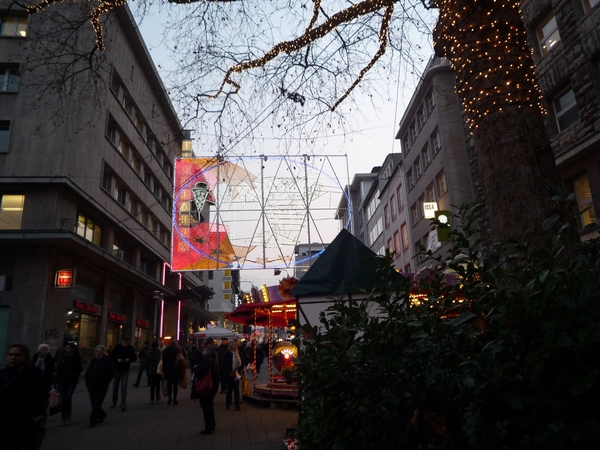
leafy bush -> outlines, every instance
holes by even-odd
[[[569,224],[557,230],[544,248],[530,248],[525,241],[504,242],[482,258],[475,225],[481,205],[466,205],[455,219],[462,226],[452,232],[453,240],[445,260],[428,255],[436,269],[423,272],[396,291],[390,289],[381,270],[378,286],[365,301],[338,301],[321,315],[322,333],[305,325],[298,368],[301,395],[299,433],[302,450],[401,449],[600,449],[600,240],[581,242]],[[423,294],[419,301],[411,302],[410,292]],[[558,226],[556,218],[546,222],[546,229]],[[461,278],[446,274],[452,268]]]

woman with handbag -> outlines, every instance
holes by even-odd
[[[58,364],[57,371],[56,382],[58,386],[62,403],[61,411],[63,423],[63,426],[68,426],[71,420],[72,404],[72,397],[79,381],[80,374],[83,370],[82,361],[78,347],[73,343],[68,343],[65,347],[65,352]]]
[[[243,368],[241,355],[238,350],[238,341],[236,340],[229,343],[229,352],[225,353],[222,363],[222,370],[227,375],[226,409],[229,409],[232,401],[232,392],[233,394],[233,398],[236,411],[240,411],[240,390],[239,388],[241,376],[241,372]]]
[[[202,354],[202,358],[197,366],[194,367],[194,377],[199,383],[205,377],[210,377],[211,388],[203,392],[198,394],[199,401],[203,412],[205,428],[199,433],[205,435],[210,435],[215,429],[216,424],[215,420],[214,403],[214,398],[219,388],[220,368],[217,354],[214,348],[208,345],[203,348]]]
[[[148,357],[148,362],[147,371],[150,383],[150,390],[151,404],[154,404],[154,400],[158,401],[161,397],[161,384],[163,372],[162,363],[162,354],[158,347],[159,347],[157,342],[153,342],[150,353]]]

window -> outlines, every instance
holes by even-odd
[[[587,12],[588,12],[597,5],[600,1],[600,0],[583,0],[584,8],[587,14]]]
[[[112,81],[111,85],[111,88],[114,94],[117,98],[119,98],[121,91],[121,85],[119,79],[115,76],[114,75]]]
[[[0,195],[0,230],[12,230],[21,228],[24,201],[25,195]]]
[[[143,179],[144,177],[144,183],[149,187],[151,187],[152,181],[152,176],[150,171],[148,170],[144,170],[144,174]]]
[[[596,212],[594,208],[592,196],[587,175],[583,175],[574,180],[574,188],[577,200],[579,211],[588,210],[581,214],[582,225],[585,226],[597,222]]]
[[[412,169],[409,169],[407,172],[407,182],[410,190],[414,185],[414,180],[413,176]]]
[[[121,139],[118,146],[119,152],[128,160],[129,160],[130,152],[130,148],[129,144],[122,139]]]
[[[424,166],[425,167],[426,167],[430,164],[432,160],[431,151],[429,143],[426,143],[423,149],[422,150],[422,158]]]
[[[105,170],[103,174],[102,183],[102,188],[108,192],[110,193],[112,190],[112,174],[108,172]]]
[[[139,203],[129,195],[127,197],[127,209],[132,216],[134,216],[134,217],[138,215],[139,207]]]
[[[116,124],[110,119],[107,125],[106,137],[114,144],[117,145],[117,140],[118,132]]]
[[[142,174],[143,166],[142,161],[138,158],[134,156],[132,160],[132,166],[134,170],[137,174],[141,176]]]
[[[423,218],[424,216],[424,211],[422,206],[425,200],[424,199],[424,195],[422,195],[418,198],[417,205],[418,205],[417,210],[418,218],[419,220]]]
[[[564,91],[552,100],[559,131],[562,131],[580,120],[580,118],[574,93],[572,89]]]
[[[424,104],[419,110],[418,113],[419,126],[421,129],[425,125],[427,116],[426,107]]]
[[[446,181],[445,174],[442,170],[437,176],[437,180],[439,189],[440,197],[442,197],[447,191],[447,186]]]
[[[396,194],[398,205],[398,212],[401,213],[404,209],[404,205],[403,201],[404,197],[404,191],[402,183],[396,190]]]
[[[389,218],[389,214],[388,205],[385,205],[384,208],[384,220],[386,229],[389,228],[390,222]]]
[[[409,127],[409,134],[411,143],[415,141],[417,137],[418,133],[417,134],[417,129],[415,119],[414,121],[414,118]]]
[[[439,133],[437,129],[432,133],[431,138],[431,143],[433,148],[434,154],[437,154],[441,149],[441,141]]]
[[[425,198],[427,202],[435,202],[436,200],[435,188],[433,183],[431,183],[426,189],[426,191]]]
[[[394,248],[396,253],[396,257],[400,255],[400,237],[398,231],[394,232]]]
[[[146,211],[142,211],[140,220],[141,220],[142,225],[146,228],[148,228],[148,225],[149,215]]]
[[[10,130],[11,126],[11,120],[0,120],[0,153],[8,153],[9,147]]]
[[[387,244],[387,245],[389,252],[393,254],[394,252],[393,242],[392,239],[388,239]]]
[[[78,217],[77,234],[98,246],[100,246],[101,234],[101,228],[93,222],[84,216],[80,214]]]
[[[561,39],[559,34],[555,16],[552,12],[537,26],[536,31],[542,55],[546,55]]]
[[[396,200],[395,195],[392,195],[390,199],[390,206],[391,220],[392,222],[396,219],[397,215],[396,204]]]
[[[115,184],[113,194],[114,199],[119,203],[124,206],[125,206],[126,202],[127,193],[125,188],[117,182],[113,183]]]
[[[420,157],[420,155],[418,155],[413,164],[413,168],[415,175],[417,179],[422,175],[422,167]]]
[[[123,243],[121,239],[117,237],[114,238],[114,239],[112,252],[114,257],[120,260],[124,260],[125,254],[124,244]]]
[[[153,192],[156,197],[160,198],[161,194],[161,189],[157,179],[154,179]]]
[[[432,112],[435,106],[435,98],[433,90],[430,90],[427,96],[427,105],[429,114]]]
[[[401,227],[401,233],[402,247],[403,251],[407,251],[409,247],[408,230],[407,224],[403,223]]]
[[[410,263],[405,266],[404,271],[406,273],[411,273],[411,265]]]
[[[13,282],[13,274],[0,274],[0,291],[10,291],[12,290]]]
[[[17,64],[0,64],[0,92],[17,92],[20,78],[19,65]]]
[[[413,226],[417,224],[419,220],[419,217],[416,204],[415,203],[412,207],[411,205],[411,215],[413,223]]]
[[[405,154],[408,154],[410,146],[408,134],[406,134],[402,139],[402,147]]]
[[[0,20],[0,36],[15,37],[27,37],[27,17],[6,17],[1,19]]]

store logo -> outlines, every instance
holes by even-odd
[[[149,321],[145,319],[138,319],[140,318],[136,319],[136,326],[140,327],[144,327],[148,328],[149,326]]]
[[[126,316],[123,314],[122,314],[115,312],[109,311],[108,315],[108,319],[119,322],[125,323],[126,321]]]
[[[87,313],[99,315],[100,307],[97,305],[88,303],[81,301],[75,300],[74,305],[74,309]]]
[[[56,272],[55,279],[55,288],[70,288],[74,286],[75,279],[75,275],[76,271],[73,269],[64,269]]]

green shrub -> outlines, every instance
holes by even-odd
[[[581,242],[569,224],[557,230],[544,248],[530,248],[525,241],[504,242],[481,258],[475,225],[481,205],[466,205],[455,219],[461,225],[452,232],[453,241],[444,259],[427,254],[436,269],[426,271],[394,292],[387,286],[381,269],[378,286],[365,301],[337,302],[321,315],[322,333],[305,325],[298,368],[301,395],[299,433],[302,450],[401,449],[600,449],[600,240]],[[410,291],[424,293],[418,304],[410,304]],[[546,222],[546,229],[558,226],[556,218]],[[460,274],[460,279],[447,276],[448,268]],[[378,314],[367,312],[375,306]]]

